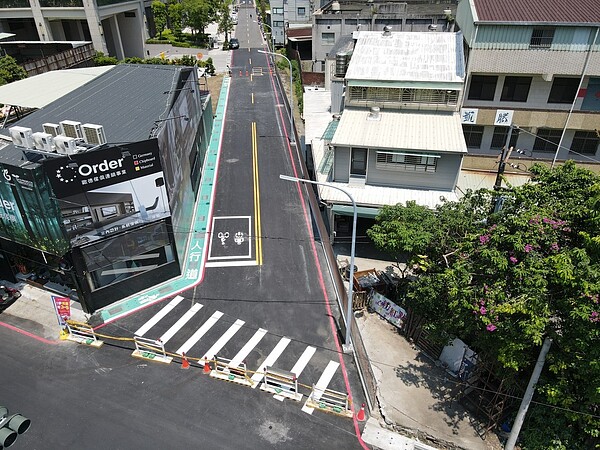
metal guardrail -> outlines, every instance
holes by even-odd
[[[131,355],[135,357],[169,364],[173,358],[167,355],[165,351],[164,345],[160,340],[156,340],[145,338],[138,336],[134,336],[134,341],[136,348]]]
[[[347,417],[351,417],[353,416],[348,395],[344,393],[328,389],[322,389],[318,388],[313,385],[312,391],[307,400],[306,406],[324,411],[333,413]]]
[[[92,327],[88,324],[69,320],[66,323],[67,329],[69,333],[67,339],[78,343],[92,346],[98,348],[102,346],[103,342],[97,339],[96,333]]]

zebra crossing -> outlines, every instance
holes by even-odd
[[[318,353],[316,347],[292,339],[288,337],[270,334],[268,330],[263,328],[255,329],[247,325],[244,320],[231,317],[220,311],[211,312],[200,303],[194,303],[190,306],[182,302],[184,297],[176,296],[160,309],[134,332],[135,336],[160,340],[168,352],[170,348],[177,348],[174,353],[194,358],[199,358],[198,363],[204,367],[205,360],[212,361],[218,356],[233,355],[226,366],[232,369],[239,368],[250,358],[256,366],[247,368],[254,373],[251,377],[253,390],[260,385],[266,367],[288,370],[305,385],[314,387],[316,393],[326,390],[331,383],[341,381],[335,378],[340,363],[328,359],[326,349]],[[313,408],[305,407],[301,410],[312,415]],[[283,400],[279,395],[274,397]]]

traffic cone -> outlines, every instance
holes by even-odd
[[[211,372],[211,368],[209,362],[208,363],[206,356],[204,359],[204,364],[203,373],[209,373]]]
[[[365,421],[366,417],[365,416],[365,404],[363,403],[360,410],[359,411],[356,416],[358,421]]]
[[[188,369],[190,368],[190,364],[185,354],[186,353],[182,353],[182,358],[181,369]]]
[[[239,71],[239,76],[242,76],[242,70]]]
[[[249,73],[247,69],[246,71],[246,75],[247,77]]]

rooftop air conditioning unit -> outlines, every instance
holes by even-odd
[[[30,149],[34,148],[34,143],[32,135],[32,129],[26,127],[14,126],[9,129],[9,131],[13,141],[13,144],[19,146],[24,147]]]
[[[83,133],[82,128],[80,122],[66,120],[60,122],[61,130],[63,135],[76,139],[83,139]]]
[[[103,126],[99,125],[86,123],[82,127],[84,135],[84,139],[87,144],[101,145],[106,143],[106,137],[104,131]]]
[[[77,153],[76,139],[71,137],[58,135],[54,138],[54,142],[56,149],[57,153],[68,155]]]
[[[37,132],[32,135],[34,142],[35,148],[42,151],[51,152],[55,151],[53,148],[53,139],[52,135],[47,133],[41,132]]]
[[[50,134],[51,136],[55,137],[61,134],[61,128],[59,124],[51,123],[45,123],[42,125],[44,133]]]

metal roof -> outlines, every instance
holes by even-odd
[[[303,117],[305,121],[304,125],[305,129],[305,143],[310,144],[313,138],[321,138],[332,119],[332,115],[330,111],[331,97],[331,92],[322,88],[318,88],[306,87],[303,98]]]
[[[479,170],[472,170],[462,169],[457,180],[457,193],[466,193],[468,189],[475,191],[479,189],[487,189],[492,190],[494,186],[497,174],[494,172]],[[520,186],[531,181],[531,175],[526,173],[520,174],[504,172],[504,177],[507,179],[501,184],[506,187],[507,183],[513,186]]]
[[[88,83],[115,66],[102,66],[95,67],[72,69],[52,71],[0,86],[0,103],[28,108],[42,108],[72,91]]]
[[[31,128],[34,132],[42,130],[42,123],[57,123],[63,120],[71,120],[102,125],[109,143],[118,143],[133,142],[148,139],[151,130],[157,120],[166,118],[174,98],[178,95],[177,86],[181,79],[181,72],[195,70],[191,67],[137,64],[120,64],[112,66],[101,75],[82,85],[13,124]],[[23,150],[10,145],[0,151],[1,161],[16,163],[23,158]],[[2,129],[0,133],[9,135],[8,129]]]
[[[461,33],[437,32],[391,32],[385,36],[383,32],[371,31],[360,31],[355,33],[358,38],[346,74],[346,79],[392,81],[447,82],[463,83],[465,75],[465,67]]]
[[[474,14],[475,22],[512,22],[565,23],[600,24],[600,2],[596,0],[471,0],[474,6]]]
[[[397,149],[431,151],[449,153],[467,153],[460,117],[459,113],[427,112],[402,112],[382,110],[379,114],[379,120],[369,120],[370,111],[362,109],[347,109],[343,111],[338,128],[332,140],[332,145],[390,149]]]

